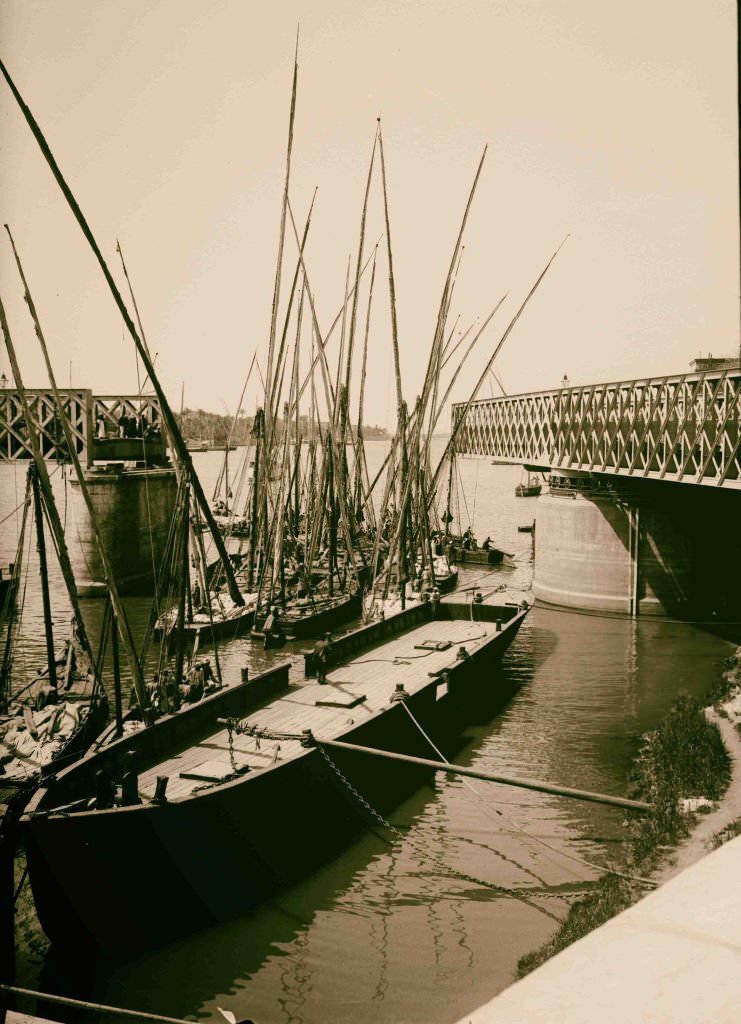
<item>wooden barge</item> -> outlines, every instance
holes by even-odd
[[[290,686],[287,664],[225,690],[83,759],[45,784],[34,794],[21,825],[38,917],[48,937],[60,948],[94,947],[110,958],[128,957],[145,948],[243,912],[318,867],[370,824],[367,812],[334,769],[333,763],[373,807],[386,812],[430,775],[427,770],[392,763],[368,754],[331,751],[331,762],[321,747],[301,743],[306,729],[319,741],[336,739],[429,757],[435,755],[396,694],[401,683],[408,708],[426,730],[465,714],[477,696],[495,695],[499,687],[496,666],[528,613],[525,605],[422,604],[335,641],[325,686],[312,681]],[[111,781],[122,783],[131,804],[106,806]],[[241,719],[240,731],[224,726],[225,719]]]
[[[359,616],[362,611],[362,592],[358,587],[353,590],[342,592],[333,596],[325,595],[308,597],[302,602],[294,600],[284,607],[277,604],[279,609],[276,618],[276,627],[288,637],[303,640],[313,638],[326,631],[334,630],[350,620]],[[264,629],[267,615],[262,614],[256,618],[253,632],[260,634]]]

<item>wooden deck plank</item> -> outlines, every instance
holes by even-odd
[[[408,692],[414,693],[429,682],[430,676],[455,665],[459,648],[464,645],[471,655],[490,637],[495,627],[490,623],[462,620],[446,620],[425,623],[369,652],[364,652],[330,672],[324,685],[311,680],[291,687],[285,695],[247,716],[243,723],[261,730],[299,734],[308,728],[318,736],[333,737],[340,733],[352,722],[363,720],[387,705],[397,684],[402,683]],[[230,767],[228,729],[220,728],[200,742],[140,775],[139,790],[143,797],[153,796],[157,776],[169,776],[167,795],[171,799],[183,798],[205,783],[201,780],[183,779],[181,773],[191,773],[200,763],[213,762]],[[288,739],[275,740],[257,737],[243,734],[233,734],[233,748],[237,764],[248,764],[253,771],[299,755],[303,749],[299,741]],[[316,705],[316,700],[331,700],[333,692],[351,699],[362,695],[366,699],[352,708]],[[423,651],[416,646],[426,641],[450,641],[451,646],[443,651]]]

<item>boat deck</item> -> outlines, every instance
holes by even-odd
[[[454,665],[461,645],[472,654],[489,639],[496,628],[495,623],[460,620],[437,620],[425,623],[345,662],[328,673],[326,685],[310,680],[290,688],[286,694],[242,720],[243,725],[273,732],[300,734],[309,728],[318,738],[333,738],[387,706],[397,684],[401,683],[411,695],[429,682],[429,678]],[[167,799],[175,800],[189,796],[198,787],[223,781],[239,771],[261,769],[297,756],[304,750],[297,739],[268,739],[246,734],[233,734],[233,760],[230,750],[228,729],[224,728],[139,776],[139,792],[142,797],[153,798],[158,776],[168,776]],[[434,644],[447,646],[442,650],[434,650]]]

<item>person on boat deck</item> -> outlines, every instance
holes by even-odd
[[[173,673],[166,670],[165,679],[165,698],[166,704],[165,709],[168,714],[178,710],[180,701],[179,696],[179,688],[177,684]]]
[[[155,710],[159,710],[160,691],[160,678],[159,673],[155,672],[153,676],[152,681],[146,684],[145,691],[147,702],[147,706]]]
[[[487,551],[490,550],[492,544],[491,539],[488,535],[482,544],[482,549]]]
[[[326,684],[326,674],[332,648],[331,634],[327,632],[316,644],[313,651],[313,657],[317,680],[319,684]]]
[[[264,645],[267,646],[272,641],[273,644],[285,642],[285,637],[278,620],[278,607],[273,604],[265,621],[264,630]]]
[[[196,580],[193,587],[192,592],[192,604],[194,608],[200,610],[202,604],[202,600],[201,589],[198,581]]]
[[[205,675],[203,663],[199,663],[192,668],[188,675],[188,680],[186,684],[180,688],[184,703],[195,703],[203,697],[205,686]]]

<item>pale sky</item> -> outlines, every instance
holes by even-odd
[[[736,108],[736,8],[731,0],[363,0],[263,3],[221,0],[3,0],[0,10],[2,56],[35,115],[112,265],[116,237],[124,249],[151,348],[175,407],[184,381],[186,406],[234,410],[253,348],[266,348],[276,255],[294,40],[300,21],[299,86],[291,197],[300,217],[319,186],[307,258],[323,330],[341,305],[347,256],[357,248],[360,209],[377,115],[383,117],[405,392],[411,402],[420,385],[447,267],[473,173],[484,145],[490,147],[466,235],[466,251],[450,316],[467,326],[510,292],[455,390],[462,400],[520,301],[565,234],[569,239],[494,367],[510,392],[556,387],[565,371],[575,383],[682,372],[697,353],[734,353],[739,343],[738,134]],[[133,352],[98,269],[4,83],[0,88],[0,217],[13,229],[61,380],[106,393],[137,390]],[[392,425],[394,404],[385,262],[380,261],[374,300],[366,421]],[[4,240],[0,239],[0,284],[29,387],[46,382]],[[381,237],[380,180],[375,180],[366,244]],[[289,237],[285,253],[292,269],[296,249]]]

